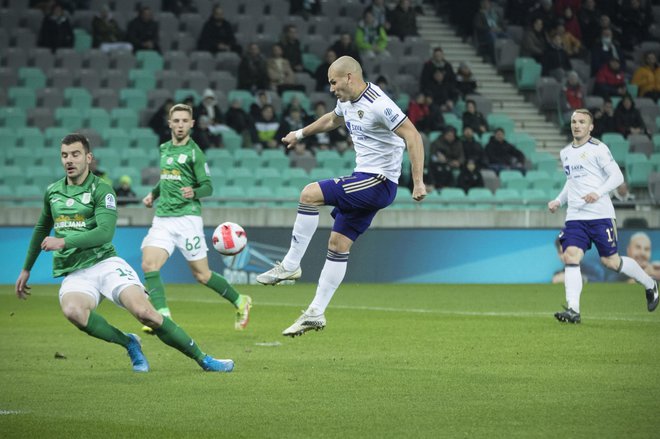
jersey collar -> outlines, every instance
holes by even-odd
[[[366,82],[367,86],[366,87],[362,92],[356,99],[351,101],[352,104],[357,103],[365,94],[371,88],[371,84],[370,82]]]

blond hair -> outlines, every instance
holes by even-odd
[[[171,118],[172,114],[177,111],[184,111],[189,113],[191,118],[193,117],[193,110],[190,106],[185,104],[179,103],[180,104],[173,105],[169,111],[169,118]]]

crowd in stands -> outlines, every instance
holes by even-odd
[[[428,183],[438,189],[453,185],[467,190],[484,185],[481,169],[526,171],[527,157],[508,138],[504,126],[490,126],[471,96],[479,93],[478,83],[467,62],[446,59],[442,47],[433,47],[426,56],[418,57],[413,85],[405,89],[395,75],[404,71],[393,49],[418,37],[417,17],[421,12],[420,1],[404,0],[389,1],[377,0],[351,2],[353,19],[348,25],[327,27],[337,31],[323,36],[320,44],[312,46],[300,30],[300,24],[313,22],[322,27],[324,7],[340,7],[333,2],[288,0],[288,15],[272,15],[275,25],[263,24],[279,34],[271,40],[245,34],[245,29],[257,30],[236,15],[239,7],[225,1],[205,9],[197,0],[165,0],[139,4],[130,19],[118,20],[114,9],[105,4],[95,12],[90,28],[92,47],[105,51],[154,51],[164,54],[174,46],[163,35],[173,32],[159,21],[160,13],[171,13],[183,22],[184,17],[198,16],[197,27],[184,29],[195,39],[191,51],[232,54],[239,59],[230,72],[236,80],[236,88],[252,95],[254,102],[246,107],[242,98],[227,99],[210,87],[200,92],[200,102],[189,96],[197,122],[193,137],[202,149],[226,147],[223,135],[229,129],[241,136],[243,148],[282,149],[279,139],[290,130],[298,129],[331,109],[332,98],[303,102],[295,95],[284,104],[285,93],[298,90],[308,95],[328,92],[327,69],[339,56],[350,55],[363,63],[366,79],[375,82],[399,103],[419,130],[428,137]],[[558,109],[567,116],[573,109],[585,107],[587,95],[602,96],[602,105],[592,109],[596,116],[594,136],[610,132],[652,135],[653,129],[637,107],[637,98],[660,98],[660,70],[656,52],[649,51],[637,60],[639,44],[659,37],[651,34],[651,0],[600,1],[590,0],[463,0],[460,7],[447,7],[447,14],[464,39],[473,41],[484,58],[494,63],[497,40],[511,37],[512,26],[524,29],[519,38],[520,55],[532,58],[542,66],[542,75],[554,77],[563,85]],[[31,5],[45,11],[36,44],[54,51],[73,47],[76,12],[90,9],[89,0],[31,1]],[[342,152],[352,147],[345,128],[306,139],[306,147],[288,152],[292,163],[304,163],[319,150],[334,149]],[[174,89],[172,95],[153,108],[147,122],[162,143],[170,138],[166,112],[174,104]],[[588,68],[586,74],[572,67],[577,59]],[[439,10],[453,2],[434,1]],[[447,118],[460,120],[459,131]],[[279,19],[295,15],[304,21]],[[307,55],[312,55],[316,62],[308,62]],[[384,67],[395,64],[393,71]]]

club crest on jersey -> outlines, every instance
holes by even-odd
[[[87,192],[85,193],[83,193],[81,201],[84,204],[88,204],[91,200],[91,193]]]
[[[186,162],[187,158],[187,155],[183,154],[180,154],[177,160],[177,162],[182,164]]]
[[[107,194],[105,198],[105,207],[108,209],[116,209],[116,202],[115,198],[113,194]]]
[[[175,160],[171,157],[168,157],[166,161],[167,165],[171,165],[174,161]]]
[[[364,111],[360,110],[357,110],[359,111],[357,112],[360,119],[362,119],[364,115]]]
[[[69,207],[73,206],[74,202],[74,200],[72,199],[67,199],[67,200],[65,204],[68,208]]]

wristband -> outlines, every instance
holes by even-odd
[[[303,129],[302,128],[295,131],[295,136],[298,141],[303,139],[304,137],[303,133]]]

